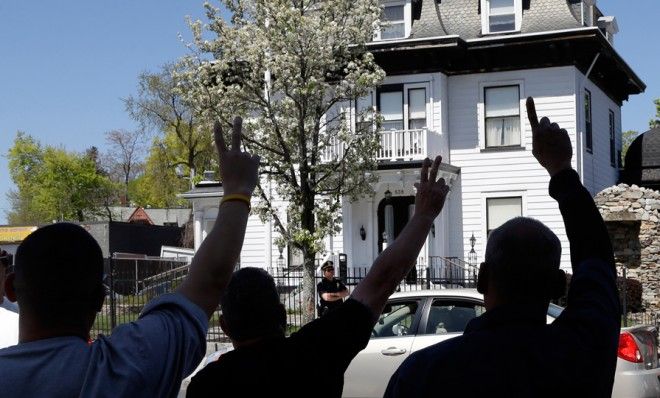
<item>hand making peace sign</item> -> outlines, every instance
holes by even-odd
[[[240,194],[244,195],[251,196],[257,183],[259,162],[259,156],[250,154],[241,150],[242,118],[236,117],[233,122],[231,145],[231,149],[228,149],[223,135],[223,131],[220,123],[216,121],[214,125],[214,137],[219,156],[220,168],[224,193],[224,195]]]

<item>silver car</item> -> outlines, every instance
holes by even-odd
[[[343,397],[348,398],[382,397],[392,374],[411,353],[442,341],[461,335],[469,321],[485,312],[482,295],[474,289],[444,289],[396,293],[392,295],[372,332],[372,336],[366,348],[359,353],[351,363],[345,374]],[[653,334],[657,329],[648,327],[640,327],[622,330],[613,397],[660,397],[660,370],[658,366],[657,337]],[[551,323],[563,311],[562,307],[551,304],[548,309],[547,322]],[[627,344],[622,351],[622,343]]]
[[[658,328],[650,326],[636,326],[638,327],[623,328],[619,337],[618,358],[612,397],[660,397],[660,374],[658,344]]]

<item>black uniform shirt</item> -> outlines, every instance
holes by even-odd
[[[324,277],[321,282],[317,283],[317,290],[320,297],[320,303],[321,307],[327,307],[328,310],[333,309],[337,307],[342,304],[342,300],[331,301],[327,301],[323,300],[322,295],[324,293],[335,293],[343,291],[347,289],[345,285],[339,279],[335,278],[331,281]]]

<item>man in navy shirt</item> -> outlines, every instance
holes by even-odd
[[[478,288],[484,295],[486,312],[469,323],[463,335],[416,352],[404,362],[390,380],[385,397],[429,397],[433,396],[554,397],[610,397],[613,385],[620,320],[620,313],[613,253],[606,227],[589,193],[581,184],[578,175],[571,167],[572,147],[567,132],[545,118],[538,122],[533,99],[529,98],[527,104],[528,115],[533,133],[533,154],[550,175],[550,195],[558,202],[570,244],[573,273],[566,309],[552,324],[546,326],[546,316],[549,300],[562,294],[565,275],[559,269],[561,249],[558,239],[549,229],[537,221],[521,218],[511,220],[492,232],[487,245],[485,262],[480,269]]]
[[[227,148],[218,123],[214,132],[219,154],[225,194],[214,226],[194,257],[187,276],[175,293],[159,297],[148,304],[135,322],[118,326],[109,337],[99,336],[91,343],[89,334],[96,315],[103,305],[105,291],[102,284],[103,260],[100,247],[86,230],[74,224],[60,223],[42,227],[28,236],[21,244],[16,253],[15,270],[6,280],[7,296],[20,304],[19,344],[0,350],[0,395],[10,397],[177,397],[181,380],[193,371],[206,351],[205,338],[208,323],[230,278],[242,246],[250,204],[250,197],[256,184],[259,158],[240,151],[241,119],[234,120],[231,149]]]

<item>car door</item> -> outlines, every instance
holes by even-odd
[[[417,351],[432,345],[454,337],[462,335],[469,321],[485,312],[485,308],[481,301],[466,298],[448,297],[439,297],[432,300],[429,308],[421,319],[417,334],[414,340],[411,352]]]
[[[343,397],[382,397],[390,377],[403,361],[409,356],[417,328],[419,324],[421,309],[424,301],[418,298],[393,300],[387,304],[372,332],[372,336],[366,348],[359,353],[351,363],[345,374]]]

